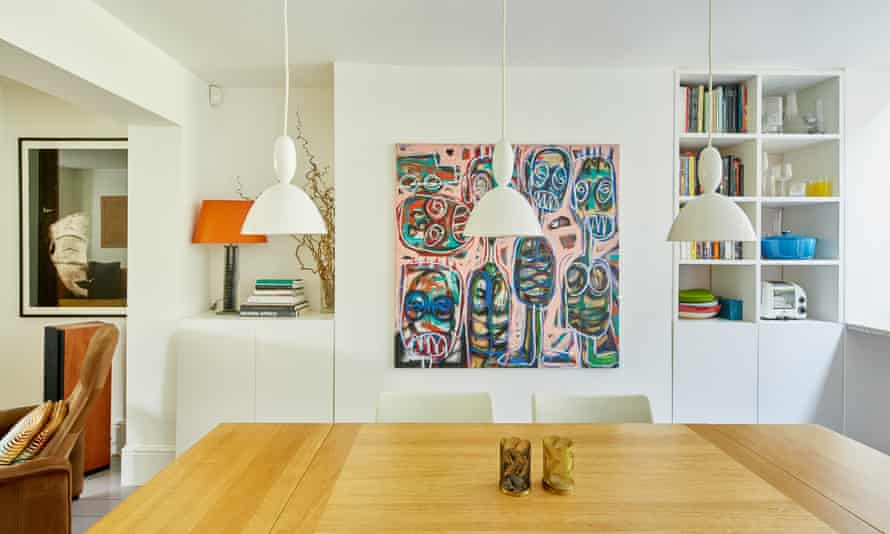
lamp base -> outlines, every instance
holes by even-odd
[[[225,246],[224,288],[223,299],[223,308],[216,313],[220,314],[238,314],[237,306],[238,270],[238,245],[230,244]]]

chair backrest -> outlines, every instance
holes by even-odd
[[[110,324],[104,324],[96,330],[91,338],[85,354],[78,383],[67,399],[68,405],[68,413],[62,425],[41,453],[41,456],[61,456],[67,458],[84,429],[90,408],[101,393],[108,377],[119,334],[117,327]]]
[[[533,422],[555,423],[649,423],[653,421],[648,397],[640,395],[592,396],[537,393],[533,395]]]
[[[379,398],[377,408],[377,422],[382,423],[488,423],[493,422],[492,400],[489,393],[442,394],[410,393],[382,392]]]

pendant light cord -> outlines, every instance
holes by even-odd
[[[285,76],[284,99],[283,136],[287,136],[287,126],[289,111],[289,66],[288,15],[288,0],[284,0],[284,54]]]
[[[502,0],[502,7],[503,15],[502,20],[502,52],[501,56],[502,76],[502,121],[501,138],[505,140],[506,136],[507,106],[506,102],[507,98],[506,79],[507,47],[507,0]]]
[[[708,88],[709,108],[708,125],[708,147],[712,147],[712,132],[714,108],[713,87],[712,58],[712,0],[708,0]]]

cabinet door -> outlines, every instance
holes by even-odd
[[[187,323],[175,334],[174,343],[178,369],[177,386],[176,446],[178,456],[221,422],[250,422],[254,420],[255,406],[254,342],[250,331],[232,320],[221,321],[196,321]]]
[[[255,321],[256,349],[256,421],[261,422],[331,422],[333,418],[333,321],[328,319],[301,319],[296,321]]]
[[[820,424],[839,432],[843,430],[843,329],[841,324],[819,321],[786,321],[782,322],[764,322],[760,324],[759,339],[759,423],[810,423]]]
[[[738,321],[709,320],[705,321],[679,320],[675,322],[674,401],[674,421],[684,423],[756,423],[757,360],[756,324]]]

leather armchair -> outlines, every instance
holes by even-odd
[[[81,371],[79,382],[68,398],[69,411],[61,426],[42,451],[33,459],[16,465],[0,467],[0,533],[7,534],[68,534],[71,529],[71,499],[82,491],[83,483],[83,460],[82,435],[89,409],[101,393],[108,376],[114,351],[118,341],[118,330],[114,325],[106,324],[99,328],[90,341]],[[33,407],[24,407],[0,412],[0,432],[4,433]]]

